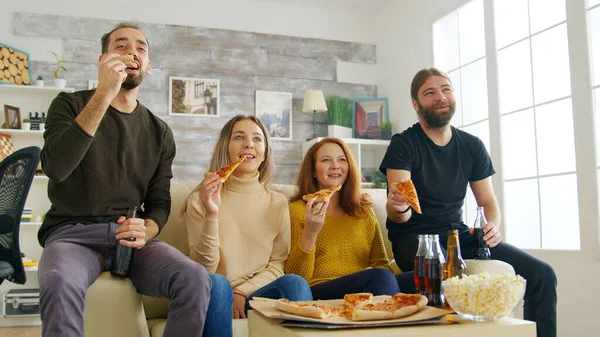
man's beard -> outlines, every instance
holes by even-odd
[[[145,71],[139,70],[137,75],[128,74],[125,80],[122,84],[121,87],[130,90],[138,87],[142,82],[144,77]]]
[[[419,114],[420,118],[424,120],[429,127],[436,128],[445,126],[449,124],[455,113],[456,103],[455,101],[447,102],[436,104],[427,108],[421,105],[420,102],[417,102],[419,110]],[[446,105],[450,106],[447,112],[436,113],[435,109]]]

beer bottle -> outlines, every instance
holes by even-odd
[[[117,242],[117,247],[115,253],[111,274],[116,276],[127,277],[129,274],[130,267],[134,251],[134,248],[124,246]],[[129,208],[127,215],[127,219],[133,218],[137,218],[137,207]],[[127,238],[124,240],[131,241],[135,241],[135,238]]]
[[[440,247],[438,234],[430,234],[430,245],[427,253],[425,257],[425,274],[424,272],[425,279],[426,295],[428,298],[428,305],[439,307],[443,306],[444,302],[442,298],[442,293],[441,284],[443,276],[443,267],[445,260]]]
[[[488,246],[483,238],[485,234],[483,231],[483,227],[487,224],[487,221],[484,214],[484,207],[477,207],[477,213],[476,218],[474,226],[475,244],[475,250],[474,259],[479,260],[489,260],[491,256],[490,250]]]
[[[447,251],[447,258],[443,266],[443,280],[456,276],[462,277],[466,269],[466,265],[461,255],[460,244],[458,234],[458,230],[448,230]],[[444,299],[444,305],[446,309],[451,309],[448,303]]]
[[[417,294],[425,295],[425,281],[424,277],[425,263],[425,257],[430,246],[429,241],[429,236],[421,234],[418,238],[419,242],[417,251],[414,262],[414,280]]]

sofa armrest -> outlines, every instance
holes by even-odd
[[[88,289],[86,296],[86,306],[83,314],[85,322],[85,337],[128,337],[132,336],[149,337],[149,332],[142,304],[141,295],[139,294],[129,278],[121,278],[112,276],[109,272],[102,272],[98,278]]]
[[[468,275],[478,274],[479,273],[486,272],[492,275],[503,273],[509,273],[515,275],[514,268],[509,264],[505,262],[497,260],[471,260],[467,259],[465,262],[467,266],[465,273]]]

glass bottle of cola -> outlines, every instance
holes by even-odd
[[[124,246],[117,242],[117,247],[115,253],[111,274],[117,276],[126,277],[128,276],[134,251],[134,248]],[[137,218],[137,207],[129,208],[127,215],[127,219],[133,218]],[[127,238],[124,240],[131,241],[135,241],[135,238]]]
[[[429,235],[420,234],[418,238],[419,242],[417,252],[415,256],[414,265],[414,280],[417,294],[426,295],[425,278],[425,257],[429,248],[430,244],[429,239]]]
[[[429,248],[425,257],[425,274],[424,272],[426,293],[425,295],[428,299],[428,305],[439,307],[443,307],[444,303],[442,296],[442,290],[441,286],[443,275],[443,266],[445,262],[445,259],[440,247],[439,238],[439,234],[434,234],[430,235],[429,234],[430,242]]]
[[[483,227],[487,224],[487,221],[484,214],[484,207],[478,207],[477,212],[476,219],[474,224],[475,246],[475,250],[474,259],[479,260],[489,260],[491,257],[491,255],[489,247],[483,238],[485,234],[483,231]]]
[[[461,255],[460,245],[458,233],[458,230],[448,230],[447,251],[447,257],[445,262],[443,266],[443,280],[453,277],[458,276],[460,279],[465,273],[466,265]],[[448,301],[444,301],[444,305],[446,309],[452,309],[447,302]]]

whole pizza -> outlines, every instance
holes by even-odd
[[[398,293],[386,300],[375,303],[371,303],[374,296],[370,293],[357,293],[355,294],[347,294],[344,298],[344,308],[335,307],[317,304],[295,302],[284,299],[278,300],[275,304],[275,308],[281,311],[301,316],[322,319],[335,316],[343,316],[354,321],[363,321],[392,319],[404,317],[417,312],[426,306],[428,302],[427,298],[423,295]]]

